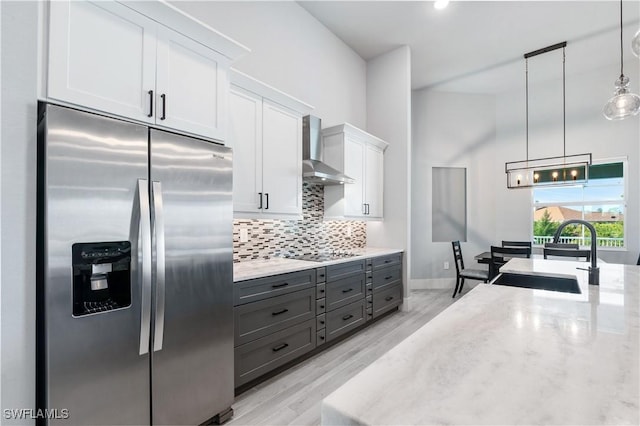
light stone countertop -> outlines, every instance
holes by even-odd
[[[513,259],[502,268],[502,272],[566,275],[577,276],[582,291],[580,295],[495,285],[480,284],[428,323],[324,399],[322,405],[322,425],[364,424],[391,424],[414,425],[433,424],[464,425],[548,424],[561,425],[640,424],[640,349],[640,266],[600,263],[600,286],[588,286],[586,271],[576,270],[576,266],[584,267],[586,263],[536,259]]]
[[[233,264],[234,282],[235,282],[292,272],[315,268],[335,264],[373,257],[402,252],[402,249],[378,248],[369,247],[362,249],[353,249],[352,252],[358,255],[356,256],[337,259],[329,261],[319,262],[299,260],[276,257],[268,259],[246,261]]]

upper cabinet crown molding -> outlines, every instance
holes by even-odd
[[[322,135],[325,137],[343,133],[347,136],[378,148],[384,152],[389,144],[381,139],[348,123],[344,123],[342,124],[322,129]]]
[[[163,0],[156,1],[121,1],[122,4],[144,15],[160,24],[170,28],[208,47],[212,48],[232,61],[234,61],[251,52],[249,48],[221,33],[206,24]]]
[[[231,84],[259,95],[283,106],[291,109],[303,115],[308,115],[314,108],[314,107],[265,83],[235,69],[231,67],[229,79]]]

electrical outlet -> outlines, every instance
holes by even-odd
[[[241,243],[245,243],[249,241],[248,230],[245,228],[241,228],[240,231],[240,241]]]
[[[444,265],[444,269],[447,270],[448,270],[450,266],[448,261],[445,261],[443,267]]]

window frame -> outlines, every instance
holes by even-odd
[[[574,201],[570,202],[558,202],[536,203],[534,194],[536,187],[532,187],[530,192],[531,198],[531,205],[530,236],[533,246],[537,248],[542,248],[544,244],[535,244],[534,239],[534,219],[536,209],[540,207],[549,207],[558,206],[563,207],[578,206],[582,207],[592,205],[604,206],[609,205],[622,205],[623,209],[623,227],[624,239],[622,247],[602,247],[598,246],[598,250],[613,251],[618,251],[623,252],[628,251],[627,242],[627,223],[628,195],[629,190],[628,185],[628,157],[616,157],[593,160],[592,165],[599,165],[613,163],[622,163],[623,167],[623,175],[624,195],[623,202],[614,201],[585,200],[578,202]],[[588,183],[566,186],[562,186],[565,188],[588,186],[589,182]]]

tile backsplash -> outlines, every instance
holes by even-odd
[[[324,187],[319,185],[310,185],[304,182],[303,187],[303,220],[277,220],[235,219],[233,229],[233,258],[235,262],[276,257],[281,257],[285,255],[299,255],[325,251],[348,251],[353,249],[364,248],[366,244],[366,226],[364,221],[349,221],[323,220],[324,206]],[[240,243],[240,232],[243,228],[248,230],[248,242]]]

